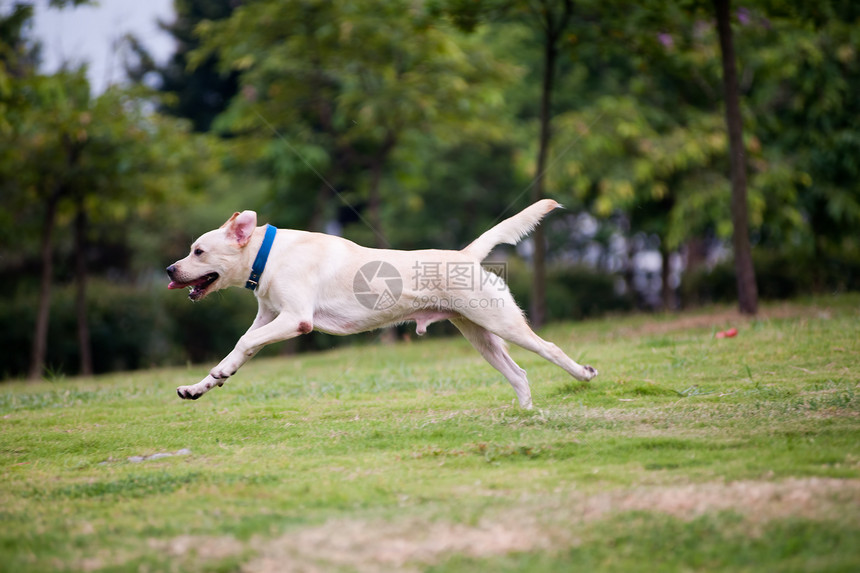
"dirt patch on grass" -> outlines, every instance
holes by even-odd
[[[666,318],[667,314],[637,326],[618,328],[614,334],[621,337],[666,334],[677,331],[697,329],[720,328],[728,326],[744,326],[756,321],[778,320],[803,317],[810,318],[831,318],[831,313],[827,309],[808,306],[802,306],[786,303],[778,305],[770,305],[761,309],[755,318],[742,314],[735,309],[720,309],[700,314],[696,313],[680,314],[674,317]]]
[[[197,559],[216,562],[243,552],[243,544],[235,538],[227,536],[217,537],[212,537],[193,535],[183,535],[166,540],[150,539],[148,545],[150,549],[168,554],[172,557],[193,557]]]
[[[742,515],[752,525],[783,518],[827,519],[844,514],[844,508],[860,506],[860,480],[810,478],[771,482],[761,481],[717,482],[671,487],[641,488],[590,495],[576,494],[551,498],[541,497],[521,501],[516,507],[490,510],[475,522],[470,524],[423,520],[415,517],[392,521],[332,520],[322,525],[290,532],[276,539],[258,542],[258,557],[241,568],[246,573],[264,573],[282,571],[313,573],[342,568],[364,572],[417,570],[455,554],[479,558],[518,552],[562,549],[577,544],[577,526],[625,512],[644,511],[663,513],[683,519],[691,519],[709,512],[732,511]]]
[[[846,499],[860,503],[860,480],[842,480],[827,478],[807,478],[803,479],[792,479],[781,482],[743,481],[720,483],[691,484],[682,486],[651,488],[593,496],[584,501],[585,518],[603,515],[610,512],[639,511],[654,511],[686,519],[696,517],[708,512],[733,511],[745,515],[748,520],[758,522],[795,516],[810,519],[832,517]]]
[[[288,534],[265,545],[259,557],[244,567],[241,571],[263,573],[285,571],[309,573],[324,572],[339,568],[349,568],[364,572],[387,571],[411,571],[410,564],[428,564],[436,562],[443,556],[458,554],[479,557],[491,556],[520,551],[529,551],[550,547],[549,540],[541,534],[542,529],[535,523],[485,523],[470,525],[409,519],[397,522],[366,522],[351,520],[335,520],[318,527]]]

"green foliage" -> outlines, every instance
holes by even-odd
[[[39,51],[26,30],[33,9],[21,4],[0,18],[0,294],[17,299],[0,329],[16,335],[10,364],[27,355],[26,326],[39,276],[40,242],[50,205],[56,204],[53,281],[65,286],[73,273],[73,242],[68,228],[80,203],[89,217],[86,254],[90,272],[134,298],[143,297],[163,267],[182,255],[195,234],[220,225],[232,212],[250,208],[275,225],[320,230],[330,227],[365,245],[388,244],[398,248],[458,248],[523,205],[535,182],[542,66],[541,17],[562,12],[563,3],[441,0],[421,2],[265,0],[238,4],[213,0],[182,0],[175,21],[162,25],[179,40],[174,58],[162,69],[142,57],[134,79],[157,67],[168,93],[155,93],[136,85],[93,95],[81,70],[65,70],[51,77],[37,73]],[[657,236],[663,253],[730,237],[727,143],[723,126],[719,52],[710,3],[612,0],[576,2],[560,47],[553,103],[553,150],[543,182],[547,193],[575,212],[588,211],[601,221],[597,243],[609,245],[612,234]],[[809,4],[758,0],[736,7],[733,20],[742,93],[751,233],[765,297],[856,288],[857,227],[860,222],[860,99],[860,55],[856,5],[838,0]],[[615,277],[559,266],[550,274],[550,315],[564,319],[627,308],[628,302],[613,296]],[[115,366],[189,359],[187,344],[169,327],[172,351],[152,354],[145,337],[95,333],[108,349],[112,338],[124,349]],[[704,302],[732,296],[732,274],[720,267],[708,275],[695,270],[682,277],[683,300]],[[71,365],[71,299],[61,286],[60,317],[51,328],[66,337],[54,340],[54,374]],[[190,324],[211,321],[210,312],[175,295],[176,313]],[[94,320],[119,329],[119,298],[104,294],[110,310],[93,309]],[[569,261],[570,238],[550,231],[550,259]],[[524,264],[512,283],[521,303],[528,303],[528,270]],[[192,135],[211,121],[225,138]],[[318,349],[336,342],[320,336],[298,346]],[[215,90],[223,100],[213,107],[202,104]],[[214,355],[228,342],[211,340]],[[167,108],[191,122],[160,114]],[[193,361],[212,355],[196,349]],[[53,7],[80,3],[56,0]]]
[[[16,82],[12,98],[14,110],[8,117],[11,124],[11,144],[0,149],[0,190],[3,196],[3,216],[9,224],[1,225],[4,249],[17,250],[33,242],[43,224],[43,204],[53,196],[60,198],[60,223],[71,219],[71,200],[81,197],[94,227],[114,234],[122,224],[152,216],[159,205],[183,206],[190,194],[204,190],[220,168],[214,141],[190,136],[185,123],[146,112],[146,91],[112,88],[94,99],[82,70],[50,76],[28,76]]]
[[[400,194],[398,187],[387,182],[379,189],[377,179],[390,154],[418,140],[417,135],[444,143],[503,133],[495,115],[503,100],[497,84],[512,75],[512,66],[495,61],[477,38],[462,38],[433,19],[423,9],[406,3],[365,1],[345,4],[267,1],[242,6],[226,21],[201,23],[199,30],[205,43],[191,59],[194,65],[216,53],[226,69],[241,72],[242,91],[216,125],[229,132],[256,132],[263,138],[259,146],[268,162],[276,200],[307,214],[304,224],[318,228],[340,203],[329,186],[335,187],[353,206],[368,201],[372,227],[383,224],[375,206]],[[387,229],[374,228],[373,233],[387,235]]]
[[[39,244],[38,264],[42,267],[32,341],[31,376],[37,376],[43,368],[49,315],[56,228],[75,219],[74,272],[82,303],[85,299],[87,246],[93,229],[106,229],[109,234],[95,239],[101,247],[121,242],[122,225],[152,216],[154,207],[171,201],[180,205],[182,198],[206,185],[218,167],[212,145],[201,138],[189,138],[187,126],[150,112],[148,94],[142,89],[113,87],[93,98],[83,68],[44,76],[27,67],[10,76],[0,72],[4,81],[0,101],[6,113],[2,127],[9,144],[0,148],[0,193],[4,206],[0,223],[4,264],[3,275],[28,265],[34,254],[26,249]],[[87,310],[82,304],[77,309],[82,348],[87,349]],[[21,41],[3,25],[0,46],[13,45]],[[128,273],[130,266],[115,263],[109,268],[115,272]],[[84,356],[84,371],[90,371],[89,358]],[[30,13],[16,23],[22,27]]]
[[[174,2],[175,18],[174,22],[159,22],[160,28],[171,35],[177,43],[177,48],[169,61],[162,65],[156,63],[141,40],[133,37],[128,39],[136,56],[136,62],[126,64],[126,71],[132,81],[150,83],[155,75],[158,80],[157,90],[168,95],[161,100],[160,110],[168,114],[189,119],[195,131],[204,132],[209,130],[214,119],[225,110],[232,98],[236,95],[238,87],[238,73],[225,74],[220,71],[217,57],[210,57],[189,69],[189,54],[201,46],[194,29],[203,22],[222,20],[230,15],[236,5],[228,0],[179,0]]]
[[[860,87],[860,39],[856,27],[856,7],[848,3],[824,3],[821,11],[814,16],[806,15],[800,20],[779,15],[768,22],[766,27],[750,27],[747,41],[763,47],[750,52],[750,72],[759,78],[750,95],[756,114],[756,126],[764,146],[772,156],[777,156],[780,175],[768,189],[775,200],[769,207],[779,216],[793,208],[802,215],[789,219],[790,224],[768,228],[766,236],[777,242],[788,241],[803,248],[813,247],[819,255],[835,248],[856,248],[854,229],[860,221],[860,163],[857,159],[860,148],[858,115],[860,107],[854,94]],[[810,18],[816,25],[808,25]]]
[[[405,249],[433,248],[448,249],[465,247],[481,233],[527,204],[520,191],[528,186],[528,180],[511,159],[517,152],[517,142],[469,142],[448,146],[415,139],[395,152],[392,162],[393,179],[391,188],[396,192],[387,197],[384,207],[387,220],[397,222],[390,225],[388,235],[391,243]],[[528,275],[528,268],[521,271]],[[358,235],[357,229],[351,232]]]

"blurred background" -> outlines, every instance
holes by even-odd
[[[602,0],[356,0],[340,2],[286,0],[16,1],[0,0],[0,378],[47,378],[210,361],[226,354],[256,314],[254,296],[235,288],[195,304],[167,288],[163,268],[185,254],[192,240],[241,209],[257,210],[261,223],[337,234],[368,246],[400,248],[461,248],[490,226],[544,196],[564,203],[528,241],[492,256],[506,262],[510,288],[535,325],[629,311],[675,311],[715,302],[737,302],[741,311],[754,315],[757,301],[860,289],[860,2],[838,0],[811,3],[774,0],[677,2]],[[300,352],[370,340],[373,335],[342,339],[314,333],[268,352]]]

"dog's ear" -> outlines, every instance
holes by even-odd
[[[222,224],[220,228],[224,228],[229,226],[240,214],[241,213],[236,212],[223,224]]]
[[[228,238],[236,242],[239,246],[244,247],[248,242],[257,225],[257,214],[253,211],[247,210],[240,213],[236,213],[221,227],[226,229],[226,233]]]

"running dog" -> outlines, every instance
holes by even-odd
[[[522,408],[531,409],[532,399],[526,372],[509,356],[505,341],[510,341],[556,364],[578,380],[589,381],[599,373],[594,368],[576,363],[552,343],[534,334],[501,278],[482,268],[481,261],[500,243],[516,244],[559,204],[552,200],[542,200],[496,225],[460,251],[442,250],[405,251],[367,248],[340,237],[295,230],[276,229],[270,225],[258,227],[255,211],[236,213],[218,229],[206,233],[193,243],[189,255],[168,267],[169,289],[190,288],[189,298],[196,302],[216,290],[236,286],[253,290],[259,302],[255,320],[230,353],[199,383],[176,388],[180,398],[195,400],[216,386],[221,386],[264,346],[315,331],[345,336],[414,320],[417,334],[425,334],[428,324],[448,319],[511,384]]]

